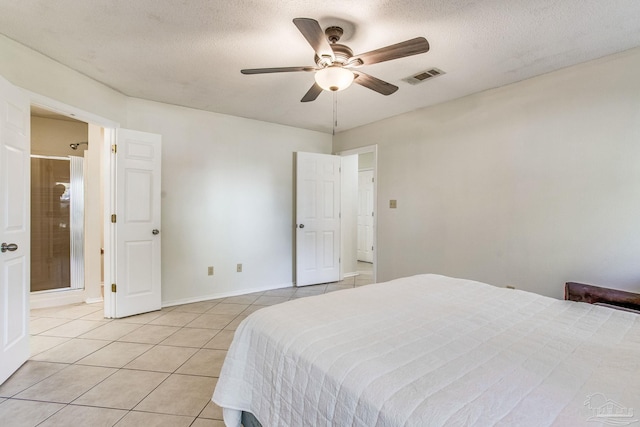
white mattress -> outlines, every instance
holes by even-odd
[[[640,417],[629,417],[629,409],[640,412],[640,315],[581,303],[561,301],[521,291],[504,289],[476,282],[433,275],[422,275],[298,300],[256,311],[239,326],[227,356],[212,400],[224,409],[226,426],[239,426],[239,411],[252,412],[264,427],[337,426],[369,427],[378,426],[461,426],[465,425],[540,426],[598,425],[606,420],[633,421]]]

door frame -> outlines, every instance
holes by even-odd
[[[110,166],[110,156],[104,153],[110,153],[111,142],[108,135],[115,135],[115,129],[120,127],[119,123],[95,114],[28,90],[22,89],[29,98],[30,105],[39,107],[91,124],[102,127],[104,131],[104,140],[102,158],[102,176],[104,184],[104,191],[103,200],[104,210],[103,214],[104,220],[104,283],[108,283],[111,259],[108,255],[111,245],[108,238],[107,226],[110,209],[111,182],[113,173]],[[86,287],[91,285],[85,282],[85,290],[71,290],[38,295],[29,294],[31,302],[40,307],[81,302],[93,303],[103,300],[99,298],[86,299]]]
[[[370,145],[333,153],[336,155],[343,157],[368,153],[373,153],[373,176],[374,180],[373,185],[373,205],[374,209],[373,224],[373,283],[377,282],[378,249],[377,240],[377,223],[378,213],[377,206],[378,176],[377,169],[378,147],[376,143],[375,145]],[[343,274],[342,269],[342,263],[341,266],[341,278]],[[341,233],[341,237],[345,235],[345,233]]]

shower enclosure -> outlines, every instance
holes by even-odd
[[[74,156],[62,157],[31,155],[31,291],[36,292],[84,288],[84,193],[83,158]]]

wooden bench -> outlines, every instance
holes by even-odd
[[[571,282],[567,282],[565,286],[565,300],[576,301],[605,306],[612,308],[628,311],[640,314],[640,294],[636,293],[602,287],[586,284]]]

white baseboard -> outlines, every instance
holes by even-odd
[[[343,278],[350,277],[358,276],[360,274],[357,272],[352,272],[348,273],[344,273],[343,275]]]
[[[284,284],[270,285],[259,287],[251,288],[235,291],[231,291],[212,294],[201,296],[170,301],[162,301],[162,307],[168,307],[185,304],[193,303],[210,300],[230,297],[271,290],[293,287],[293,283],[289,282]]]
[[[102,297],[98,297],[94,298],[87,298],[85,301],[85,303],[89,304],[100,303],[104,301]]]

